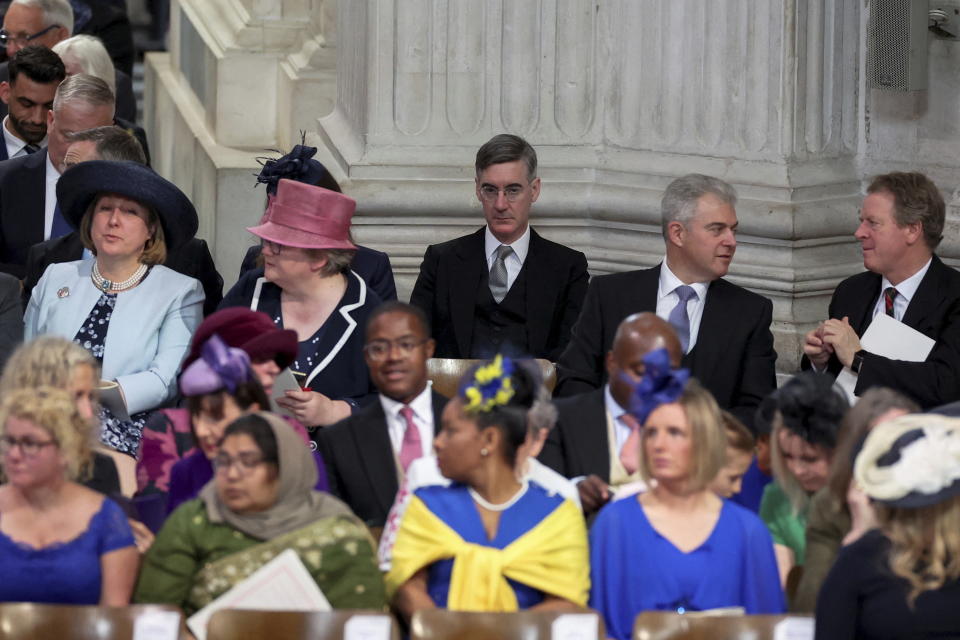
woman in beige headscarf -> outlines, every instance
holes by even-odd
[[[363,524],[337,498],[312,490],[317,480],[316,465],[299,436],[279,417],[263,412],[243,416],[227,427],[214,463],[215,475],[196,499],[183,504],[169,517],[144,561],[135,596],[137,602],[174,604],[190,614],[214,600],[288,547],[296,551],[318,586],[334,608],[382,608],[385,602],[384,586],[376,565],[371,538]]]

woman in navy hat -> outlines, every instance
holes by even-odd
[[[170,401],[176,393],[176,374],[190,344],[190,337],[202,318],[203,290],[199,282],[162,266],[167,250],[181,245],[194,235],[199,223],[192,203],[177,187],[142,165],[124,162],[89,161],[66,171],[57,184],[57,200],[66,219],[79,231],[85,246],[94,258],[49,266],[33,292],[25,316],[25,338],[49,333],[72,339],[88,349],[101,365],[104,386],[118,386],[121,402],[103,410],[101,442],[130,456],[130,466],[119,471],[132,476],[146,413]]]
[[[933,414],[905,415],[877,425],[868,435],[854,465],[854,480],[872,501],[879,526],[841,550],[819,593],[816,615],[816,639],[960,638],[960,459],[960,419]]]
[[[349,416],[353,408],[373,396],[374,391],[363,356],[364,332],[367,317],[381,300],[349,266],[357,249],[347,234],[356,205],[354,200],[340,193],[289,179],[281,179],[260,225],[247,229],[261,239],[265,271],[247,273],[225,296],[220,307],[241,306],[266,313],[278,326],[296,331],[298,338],[298,355],[290,367],[303,390],[286,392],[277,402],[308,428],[327,426]]]

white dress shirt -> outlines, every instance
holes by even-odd
[[[670,313],[679,302],[679,298],[676,292],[676,288],[685,284],[668,267],[666,258],[664,258],[660,269],[656,315],[669,322]],[[687,310],[690,332],[687,352],[691,351],[696,344],[709,284],[709,283],[698,282],[688,285],[693,288],[697,295],[687,301]]]
[[[28,154],[26,147],[27,143],[23,140],[12,133],[9,128],[9,115],[4,117],[2,124],[3,134],[7,152],[7,158],[19,157]],[[46,136],[41,142],[36,145],[42,147],[46,146]]]
[[[44,240],[48,240],[51,234],[55,208],[57,203],[56,186],[61,174],[53,165],[47,152],[46,157],[46,179],[45,192],[44,215]]]
[[[422,449],[420,457],[433,455],[434,421],[431,388],[429,382],[426,387],[409,405],[413,412],[413,420],[420,434]],[[404,404],[379,394],[381,405],[385,413],[391,445],[395,455],[399,456],[407,426],[406,420],[400,412]]]
[[[514,243],[507,245],[513,249],[512,254],[504,260],[507,271],[507,291],[511,288],[521,269],[528,254],[530,238],[530,229],[529,224],[523,234]],[[492,267],[496,258],[496,251],[502,243],[494,237],[488,226],[485,229],[485,253],[488,273]]]
[[[881,294],[876,302],[872,317],[886,313],[884,291],[892,285],[898,293],[894,299],[894,319],[901,321],[912,298],[915,294],[923,278],[927,272],[932,262],[932,256],[918,272],[894,286],[886,277],[882,277],[880,290]]]

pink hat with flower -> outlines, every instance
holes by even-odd
[[[260,225],[246,229],[261,238],[281,245],[309,249],[357,249],[348,236],[351,219],[356,207],[355,200],[340,193],[289,179],[280,179],[276,196],[271,197]]]

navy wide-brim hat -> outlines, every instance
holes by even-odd
[[[154,211],[159,218],[168,251],[181,246],[196,235],[198,227],[198,217],[193,204],[181,190],[148,167],[137,163],[96,160],[80,163],[66,170],[57,183],[56,191],[59,207],[66,221],[78,230],[83,216],[94,199],[99,194],[112,193],[134,200]]]

